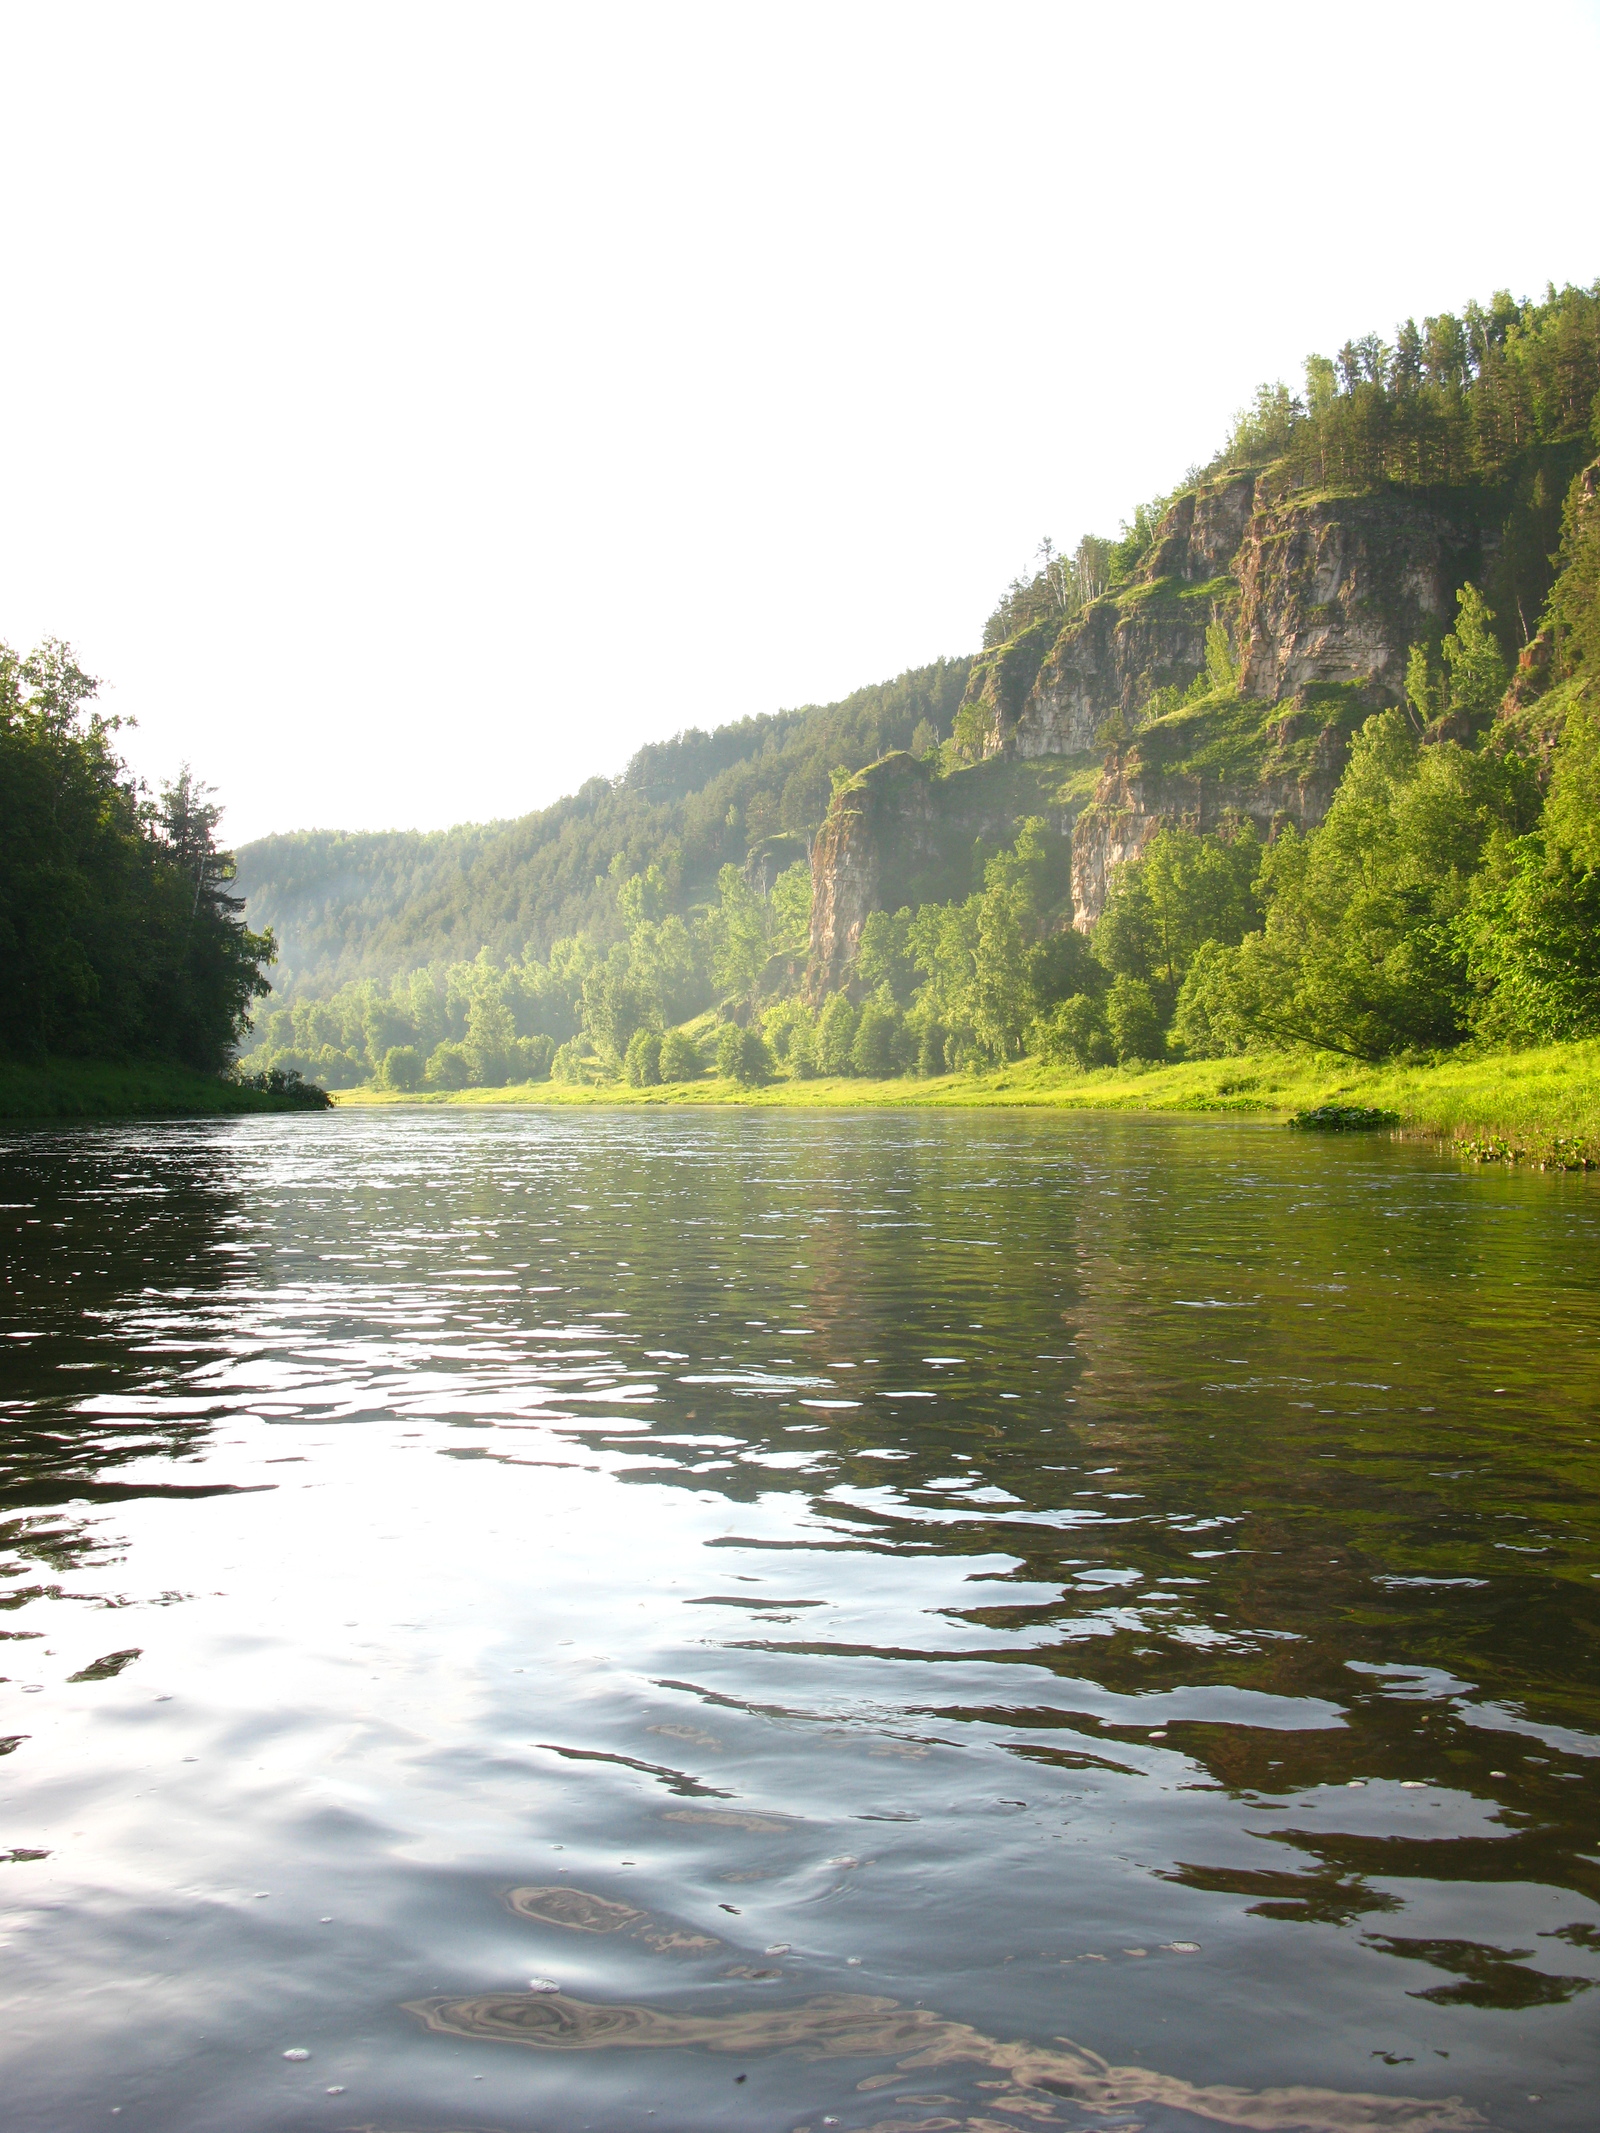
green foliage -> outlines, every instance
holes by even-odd
[[[0,966],[0,1053],[14,1057],[150,1058],[215,1073],[226,1065],[255,1001],[270,989],[264,972],[275,953],[270,933],[252,933],[239,916],[243,901],[232,893],[234,861],[216,842],[220,811],[186,767],[154,804],[141,796],[112,747],[117,724],[91,709],[99,684],[78,666],[69,646],[51,641],[24,658],[0,643]]]
[[[625,1078],[630,1086],[638,1087],[659,1085],[664,1079],[662,1068],[663,1040],[659,1033],[648,1029],[638,1029],[628,1042],[624,1064]]]
[[[790,955],[804,954],[809,947],[813,884],[810,863],[802,859],[794,862],[774,879],[770,895],[768,932],[770,953]]]
[[[695,1040],[683,1029],[674,1029],[665,1033],[662,1039],[659,1057],[660,1080],[664,1083],[680,1083],[698,1078],[704,1070],[704,1062]]]
[[[1114,979],[1104,1002],[1105,1019],[1114,1053],[1119,1064],[1160,1059],[1165,1054],[1163,1020],[1150,984],[1123,973]]]
[[[464,1088],[470,1085],[472,1077],[472,1065],[466,1046],[448,1040],[435,1047],[427,1062],[426,1079],[429,1086],[447,1090]]]
[[[908,952],[912,912],[904,906],[894,914],[882,910],[870,912],[864,922],[854,963],[854,973],[863,985],[875,989],[886,985],[898,1004],[905,1005],[915,984],[915,971]]]
[[[1070,1064],[1086,1070],[1109,1065],[1116,1056],[1103,996],[1081,993],[1061,1001],[1036,1023],[1036,1042],[1041,1057],[1049,1064]]]
[[[1405,1048],[1454,1044],[1465,1033],[1469,988],[1462,924],[1474,876],[1492,841],[1521,826],[1529,803],[1526,775],[1519,763],[1471,753],[1450,742],[1422,749],[1399,712],[1371,719],[1359,735],[1328,817],[1309,842],[1287,833],[1264,857],[1257,886],[1268,904],[1266,929],[1246,940],[1232,970],[1234,1007],[1259,1035],[1375,1060]]]
[[[984,625],[983,644],[985,651],[1005,644],[1042,621],[1059,630],[1108,589],[1111,582],[1112,543],[1093,535],[1085,535],[1070,556],[1057,550],[1049,539],[1042,540],[1037,551],[1041,565],[1029,578],[1015,578]],[[913,753],[925,752],[913,742]]]
[[[851,1072],[851,1054],[857,1023],[856,1009],[844,994],[835,994],[828,997],[818,1018],[815,1046],[817,1071],[823,1076],[838,1076]]]
[[[1396,1127],[1401,1123],[1399,1113],[1379,1107],[1330,1104],[1294,1112],[1287,1122],[1293,1129],[1326,1132],[1363,1131]]]
[[[1588,676],[1591,688],[1600,674],[1600,461],[1575,477],[1564,506],[1558,576],[1548,599],[1547,620],[1555,635],[1558,674]]]
[[[748,1086],[758,1085],[772,1079],[774,1064],[770,1050],[759,1032],[729,1022],[719,1029],[716,1056],[716,1069],[720,1077]]]
[[[1530,447],[1586,435],[1600,375],[1600,285],[1548,290],[1543,300],[1519,303],[1498,291],[1487,309],[1469,302],[1460,318],[1448,314],[1400,324],[1392,347],[1373,334],[1345,344],[1335,358],[1308,357],[1304,399],[1291,398],[1282,387],[1263,388],[1254,409],[1241,416],[1214,468],[1259,465],[1268,457],[1301,486],[1371,488],[1385,482],[1419,484],[1495,481]]]
[[[1188,1059],[1205,1059],[1229,1056],[1246,1051],[1254,1032],[1241,1007],[1235,975],[1239,958],[1237,949],[1215,940],[1202,942],[1196,950],[1177,996],[1171,1032],[1171,1047]]]
[[[379,1079],[384,1087],[403,1093],[415,1092],[422,1084],[425,1068],[425,1062],[421,1053],[414,1045],[392,1046],[384,1055],[381,1065]]]
[[[1477,589],[1468,583],[1459,592],[1456,626],[1443,640],[1442,652],[1447,708],[1463,715],[1477,731],[1492,718],[1506,690],[1509,674],[1494,634],[1492,617]]]
[[[1169,1001],[1175,997],[1203,943],[1237,944],[1260,918],[1253,888],[1262,850],[1252,824],[1246,823],[1202,836],[1182,826],[1165,825],[1155,833],[1138,860],[1116,869],[1095,935],[1095,954],[1108,972],[1148,984],[1158,983]]]
[[[471,1084],[481,1086],[501,1086],[510,1078],[514,1066],[516,1033],[510,1013],[496,993],[486,990],[473,1000],[468,1012],[465,1051]]]
[[[1593,695],[1571,709],[1554,759],[1543,824],[1553,848],[1569,856],[1576,867],[1600,871],[1600,696]]]
[[[768,1010],[763,1021],[763,1032],[778,1062],[799,1078],[809,1078],[816,1071],[815,1050],[816,1017],[802,1000],[792,997],[781,1000]]]
[[[891,1001],[871,997],[861,1008],[850,1050],[850,1065],[855,1074],[874,1079],[888,1078],[901,1069],[904,1056],[904,1022]]]
[[[917,1039],[916,1072],[921,1078],[935,1078],[947,1072],[947,1033],[939,1022],[930,1019],[923,1024]]]

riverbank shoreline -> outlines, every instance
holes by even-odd
[[[1477,1154],[1500,1142],[1499,1154],[1541,1157],[1558,1141],[1600,1155],[1600,1039],[1519,1051],[1454,1056],[1437,1063],[1366,1066],[1347,1060],[1279,1054],[1083,1072],[1024,1060],[988,1074],[874,1081],[851,1079],[779,1080],[756,1088],[712,1078],[642,1089],[619,1082],[569,1085],[541,1082],[491,1088],[403,1093],[365,1087],[338,1093],[339,1108],[403,1105],[588,1107],[737,1105],[749,1108],[1000,1108],[1229,1114],[1273,1120],[1333,1104],[1394,1112],[1404,1134],[1460,1144]]]
[[[82,1120],[140,1120],[321,1110],[301,1096],[252,1088],[226,1078],[160,1062],[122,1063],[59,1061],[37,1066],[0,1060],[0,1121],[7,1125]]]

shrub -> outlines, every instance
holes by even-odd
[[[634,1032],[627,1045],[624,1067],[627,1082],[634,1087],[659,1085],[662,1080],[662,1039],[659,1033],[648,1029],[639,1029]]]
[[[1207,941],[1197,951],[1178,993],[1172,1034],[1176,1047],[1187,1057],[1196,1059],[1229,1056],[1246,1050],[1251,1032],[1242,1010],[1238,976],[1241,952],[1216,941]]]
[[[856,1032],[857,1012],[844,995],[836,994],[829,997],[822,1010],[817,1029],[817,1066],[822,1075],[842,1075],[851,1072],[850,1054]]]
[[[549,1079],[555,1048],[554,1040],[542,1032],[516,1041],[516,1056],[519,1069],[527,1081]]]
[[[787,1063],[792,1074],[797,1079],[813,1079],[818,1072],[816,1028],[813,1020],[809,1016],[804,1022],[795,1024],[790,1033],[787,1058]]]
[[[387,1050],[380,1065],[378,1078],[382,1086],[401,1092],[415,1091],[423,1081],[425,1065],[421,1052],[414,1045],[394,1046]]]
[[[851,1069],[862,1076],[878,1079],[890,1077],[896,1070],[896,1042],[899,1032],[899,1018],[893,1010],[877,1000],[868,1000],[860,1012],[849,1055]]]
[[[573,1085],[583,1081],[581,1040],[572,1039],[557,1047],[551,1062],[551,1079],[558,1084]]]
[[[759,1033],[731,1023],[723,1026],[719,1033],[717,1045],[717,1071],[720,1076],[748,1086],[770,1080],[773,1069],[772,1053]]]
[[[809,1037],[814,1032],[814,1018],[809,1009],[798,999],[783,999],[769,1009],[763,1017],[763,1032],[778,1060],[784,1064],[789,1061],[794,1043],[803,1030]]]
[[[946,1071],[946,1034],[942,1024],[930,1021],[922,1030],[917,1050],[916,1071],[922,1078],[931,1078],[943,1075]]]
[[[658,1063],[659,1077],[663,1083],[676,1083],[696,1078],[702,1073],[704,1064],[698,1047],[693,1038],[684,1030],[677,1029],[666,1032],[661,1041]]]
[[[428,1061],[425,1078],[433,1086],[446,1089],[459,1089],[468,1086],[471,1078],[471,1065],[465,1046],[452,1041],[445,1041],[436,1046]]]
[[[1161,1020],[1149,985],[1139,979],[1123,976],[1115,980],[1106,1002],[1106,1018],[1118,1062],[1157,1060],[1164,1056],[1165,1047]]]
[[[1111,1064],[1115,1055],[1103,1001],[1081,992],[1062,1002],[1036,1025],[1036,1039],[1041,1057],[1051,1064],[1074,1064],[1086,1070]]]

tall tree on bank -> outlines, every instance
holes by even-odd
[[[155,805],[142,796],[112,744],[119,722],[92,709],[98,683],[79,666],[69,646],[52,640],[25,657],[0,643],[0,970],[0,1052],[16,1057],[160,1058],[207,1071],[226,1065],[255,1000],[270,988],[263,970],[275,954],[270,934],[251,933],[239,915],[242,901],[229,892],[234,860],[216,842],[219,811],[186,769]]]

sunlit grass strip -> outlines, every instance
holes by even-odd
[[[1452,1056],[1437,1064],[1358,1066],[1347,1060],[1282,1054],[1083,1072],[1022,1061],[990,1074],[876,1081],[855,1079],[781,1080],[756,1089],[713,1078],[651,1088],[631,1088],[622,1082],[575,1086],[541,1083],[404,1097],[368,1089],[343,1093],[339,1105],[418,1103],[462,1106],[739,1105],[756,1108],[999,1107],[1253,1114],[1269,1119],[1330,1106],[1388,1111],[1397,1115],[1405,1131],[1461,1141],[1499,1139],[1530,1150],[1555,1139],[1600,1149],[1600,1040],[1521,1051]]]

